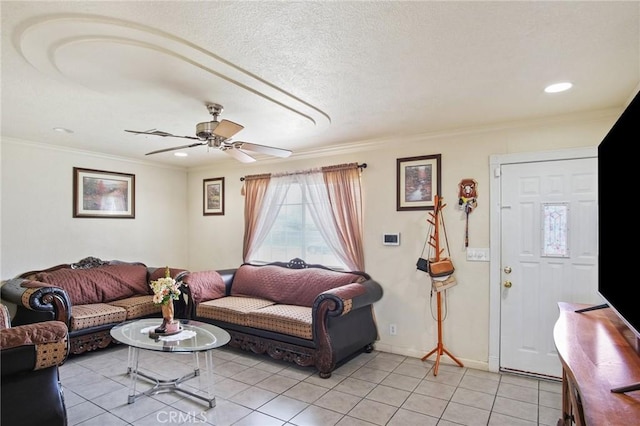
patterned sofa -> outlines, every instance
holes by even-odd
[[[336,366],[353,355],[362,351],[371,352],[378,335],[373,308],[373,304],[382,298],[382,287],[365,272],[343,272],[330,269],[321,265],[309,265],[300,259],[294,259],[286,263],[278,262],[262,265],[242,264],[239,268],[216,271],[189,272],[183,279],[185,291],[189,296],[188,308],[190,318],[216,325],[228,331],[231,336],[230,346],[292,362],[302,366],[316,366],[321,378],[329,378]]]
[[[11,324],[20,325],[53,320],[61,321],[67,326],[69,335],[70,353],[77,354],[106,347],[111,343],[110,329],[115,325],[126,320],[145,317],[161,317],[161,307],[153,304],[149,282],[164,276],[166,267],[150,267],[138,262],[104,261],[94,257],[88,257],[76,263],[59,265],[44,270],[27,272],[3,283],[0,293],[3,300],[16,305],[16,311]],[[187,273],[185,269],[171,269],[171,275],[178,280]],[[186,304],[181,305],[176,303],[176,317],[184,315]]]

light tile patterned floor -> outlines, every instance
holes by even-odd
[[[561,383],[507,374],[500,374],[460,367],[441,362],[437,376],[432,375],[433,362],[381,352],[359,355],[334,371],[330,379],[321,379],[313,368],[302,368],[283,361],[275,361],[267,356],[238,351],[227,347],[214,350],[213,378],[206,382],[206,372],[180,386],[199,393],[209,385],[216,396],[216,407],[210,409],[206,403],[183,394],[174,392],[138,397],[133,404],[127,404],[130,380],[126,373],[128,349],[120,344],[106,349],[69,358],[60,369],[70,426],[166,425],[277,426],[369,426],[376,425],[399,426],[420,426],[487,425],[493,426],[556,425],[561,413]],[[192,370],[194,358],[187,354],[140,351],[140,369],[168,379],[178,377]],[[152,385],[146,379],[140,379],[137,390],[148,390]],[[204,368],[204,357],[200,354],[200,367]]]

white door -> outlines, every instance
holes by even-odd
[[[500,351],[500,370],[561,378],[562,370],[553,340],[553,328],[559,313],[557,303],[561,301],[592,304],[603,303],[597,294],[597,158],[581,158],[575,159],[501,165],[500,173],[501,197],[500,206],[501,224]]]

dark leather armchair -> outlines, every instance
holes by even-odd
[[[5,305],[0,304],[0,337],[1,401],[0,424],[4,426],[18,426],[35,425],[62,426],[67,425],[67,417],[58,368],[65,360],[69,352],[68,330],[66,325],[59,321],[48,321],[25,325],[11,327],[9,311]]]

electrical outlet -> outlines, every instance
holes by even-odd
[[[397,329],[396,324],[390,324],[389,329],[390,336],[391,335],[396,335],[397,333]]]

